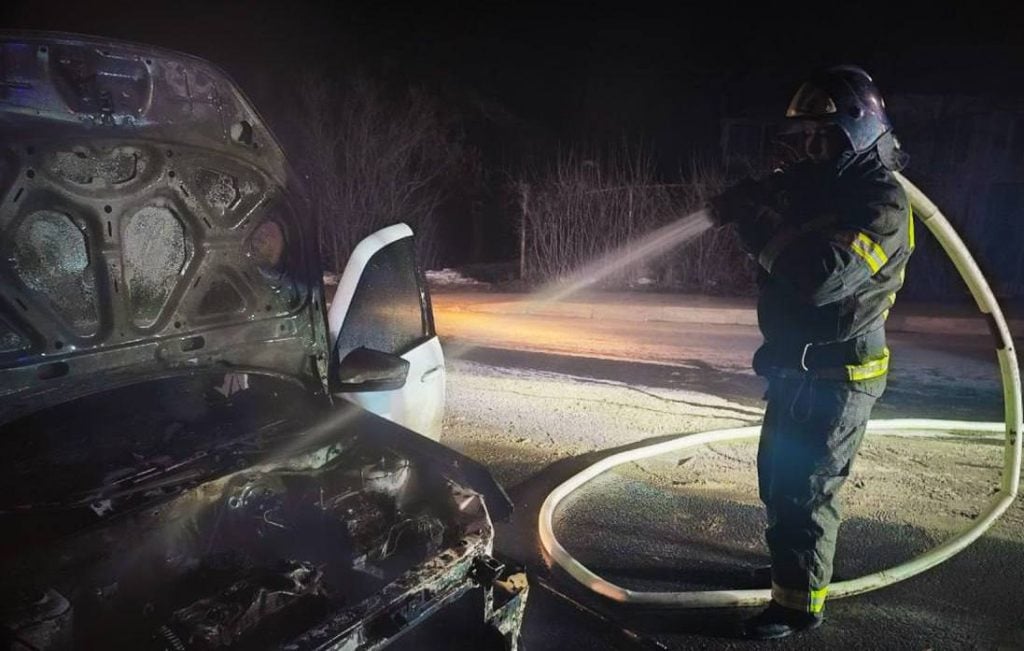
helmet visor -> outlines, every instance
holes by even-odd
[[[798,90],[791,101],[786,113],[787,118],[818,118],[837,113],[837,108],[835,102],[827,93],[814,84],[804,83]]]

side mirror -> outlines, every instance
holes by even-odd
[[[405,385],[410,366],[409,362],[399,356],[371,349],[360,347],[349,352],[341,362],[337,371],[337,383],[333,390],[339,392],[385,391],[400,389]]]

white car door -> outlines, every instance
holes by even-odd
[[[408,362],[408,371],[401,386],[361,390],[358,386],[335,394],[436,441],[440,436],[445,402],[445,373],[443,353],[435,331],[428,291],[416,264],[413,231],[405,224],[398,224],[376,232],[362,241],[354,250],[339,281],[338,288],[328,310],[328,323],[332,345],[332,363],[337,369],[352,351],[364,347]]]

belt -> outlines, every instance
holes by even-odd
[[[768,374],[778,377],[803,378],[809,376],[818,378],[851,381],[865,381],[883,376],[888,372],[890,352],[885,343],[884,331],[880,329],[854,339],[839,342],[815,343],[811,342],[787,347],[781,350],[772,345],[772,363],[768,369]],[[863,356],[870,351],[866,360]]]

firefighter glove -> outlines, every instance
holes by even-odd
[[[761,183],[751,178],[747,178],[732,186],[722,193],[709,201],[709,211],[712,221],[719,227],[738,222],[751,218],[761,209],[766,202],[766,192]]]

